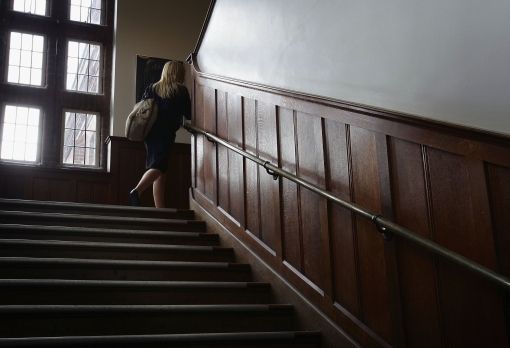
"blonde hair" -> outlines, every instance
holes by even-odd
[[[160,97],[164,98],[168,98],[172,96],[176,93],[178,89],[178,85],[183,83],[184,77],[184,70],[182,62],[174,61],[168,61],[164,66],[162,71],[160,80],[154,84],[154,90]]]

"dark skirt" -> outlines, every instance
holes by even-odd
[[[164,173],[168,170],[168,164],[169,160],[170,150],[175,141],[175,134],[171,137],[164,137],[167,139],[163,139],[160,137],[148,137],[145,139],[146,157],[146,169],[157,169]]]

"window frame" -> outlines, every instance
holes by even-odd
[[[101,129],[98,127],[101,123],[101,116],[99,113],[87,110],[69,109],[65,109],[62,111],[61,134],[60,146],[61,154],[60,163],[62,167],[71,168],[96,169],[100,168],[99,163],[100,149]],[[96,146],[95,150],[96,158],[96,165],[78,165],[74,164],[64,163],[64,153],[65,131],[65,118],[67,112],[76,113],[92,114],[96,116]],[[77,146],[73,145],[74,149]]]
[[[66,92],[70,93],[74,93],[92,95],[104,95],[104,69],[103,57],[104,55],[104,48],[101,42],[92,41],[86,40],[79,40],[74,38],[68,37],[65,44],[66,48],[65,49],[65,56],[66,60],[65,65],[65,74],[66,82],[64,87]],[[99,86],[100,93],[77,91],[79,90],[71,90],[67,89],[67,73],[68,75],[67,66],[67,60],[69,57],[69,42],[71,41],[81,43],[85,43],[90,45],[94,44],[95,45],[99,45],[100,49],[99,64],[99,73],[98,77],[101,83]]]
[[[105,141],[109,133],[112,79],[114,23],[115,0],[102,0],[102,24],[94,24],[70,20],[70,0],[47,0],[47,16],[13,11],[13,0],[9,1],[0,1],[0,16],[3,22],[0,28],[0,58],[6,62],[5,68],[0,68],[0,107],[6,104],[21,105],[33,105],[41,110],[42,121],[40,132],[39,159],[38,163],[22,164],[54,169],[69,169],[69,166],[62,166],[63,142],[59,140],[63,137],[62,116],[65,110],[86,110],[99,116],[97,127],[98,145],[96,149],[99,153],[96,158],[96,167],[72,167],[72,169],[91,171],[107,171],[107,148]],[[25,85],[7,82],[10,40],[9,36],[11,31],[45,36],[45,51],[43,58],[42,86]],[[66,89],[67,71],[67,44],[68,40],[97,44],[101,46],[100,68],[100,93],[74,91]],[[0,161],[0,166],[5,165],[5,161]]]
[[[6,49],[5,47],[6,52],[5,59],[6,63],[4,70],[4,79],[3,83],[18,86],[33,88],[45,89],[47,86],[47,71],[45,71],[45,66],[47,66],[48,60],[48,40],[46,35],[41,34],[33,32],[17,30],[6,31]],[[35,35],[43,36],[44,40],[43,53],[42,69],[41,78],[41,86],[26,84],[16,83],[8,81],[8,72],[10,64],[10,57],[11,35],[9,35],[13,32],[24,34]]]

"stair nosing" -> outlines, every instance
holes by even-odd
[[[193,210],[169,208],[142,207],[138,207],[125,205],[101,204],[89,203],[67,202],[51,201],[28,200],[18,199],[14,199],[0,198],[0,203],[8,204],[23,205],[32,205],[46,207],[44,206],[57,207],[68,207],[70,206],[80,208],[86,208],[116,211],[129,210],[136,212],[151,212],[174,213],[193,213]]]
[[[194,268],[230,269],[232,268],[249,269],[249,265],[241,263],[220,262],[214,261],[209,262],[203,261],[168,261],[146,260],[123,260],[101,259],[60,258],[48,258],[26,257],[0,257],[0,264],[5,263],[9,264],[13,263],[42,266],[48,264],[71,265],[109,266],[110,265],[129,267],[129,266],[140,267],[171,268],[171,267]]]
[[[80,221],[104,221],[109,222],[134,223],[161,224],[190,225],[204,225],[203,221],[194,220],[176,219],[147,218],[141,217],[128,217],[110,216],[100,215],[78,214],[73,213],[69,214],[63,213],[31,212],[12,210],[8,210],[0,209],[0,216],[30,217],[46,219],[52,218],[54,219]]]
[[[0,279],[0,287],[19,287],[23,286],[40,287],[92,287],[99,288],[104,287],[129,288],[142,287],[165,288],[232,288],[241,289],[256,288],[269,289],[270,283],[258,282],[223,281],[219,282],[215,281],[154,281],[140,280],[136,281],[130,280],[93,280],[71,279]]]
[[[113,229],[89,227],[68,226],[38,225],[12,224],[1,223],[0,226],[0,230],[25,230],[43,232],[57,232],[72,231],[72,233],[95,234],[103,234],[134,236],[156,236],[163,237],[167,236],[172,237],[190,237],[203,238],[207,236],[213,236],[217,237],[219,235],[215,234],[202,232],[188,232],[174,231],[152,230],[142,230],[120,229]]]
[[[181,245],[161,244],[139,243],[123,243],[101,242],[77,241],[47,240],[17,239],[0,239],[0,244],[23,245],[29,244],[34,245],[66,246],[100,248],[109,248],[132,249],[143,249],[174,250],[178,249],[185,250],[189,250],[214,251],[219,250],[232,251],[233,249],[229,247],[210,246],[192,245]]]

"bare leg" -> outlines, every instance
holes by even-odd
[[[140,195],[162,175],[162,173],[160,170],[151,168],[145,172],[137,185],[133,190],[134,191],[135,189],[138,193]]]
[[[153,183],[153,193],[155,205],[156,208],[164,208],[165,206],[165,191],[166,175],[162,173],[161,174]]]

